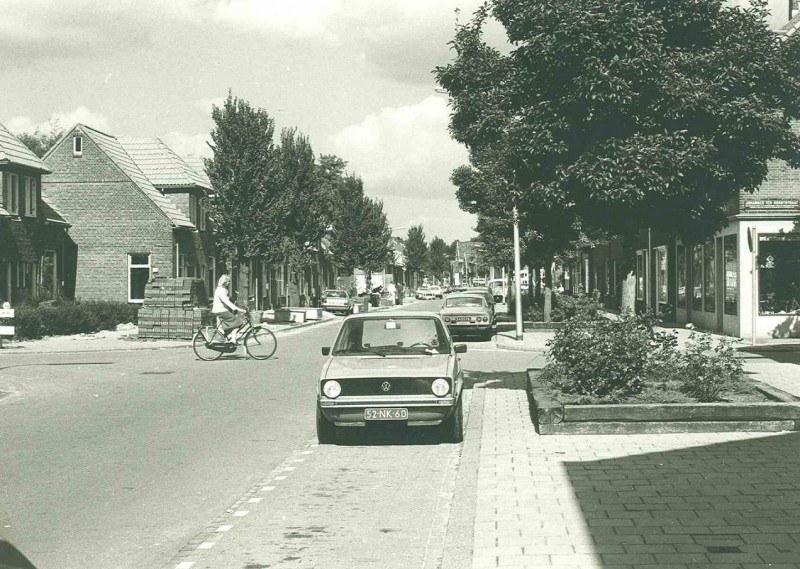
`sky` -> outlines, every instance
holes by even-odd
[[[433,67],[448,63],[454,55],[447,43],[453,38],[457,21],[465,24],[482,0],[70,0],[0,0],[3,15],[0,31],[0,121],[13,132],[48,131],[53,120],[66,129],[78,121],[118,137],[159,137],[179,154],[212,155],[206,142],[212,126],[211,106],[221,104],[229,91],[274,116],[277,128],[294,127],[309,137],[316,154],[336,154],[348,162],[348,170],[363,177],[366,194],[382,200],[394,235],[404,236],[410,226],[422,224],[428,239],[438,235],[449,242],[474,236],[475,217],[459,210],[449,173],[468,160],[466,149],[450,138],[447,129],[450,111],[446,94],[437,93]]]

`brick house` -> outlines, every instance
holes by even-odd
[[[186,164],[159,141],[120,139],[78,123],[69,130],[42,159],[51,173],[42,178],[42,192],[72,223],[71,235],[75,245],[72,258],[67,260],[75,265],[74,291],[77,298],[142,303],[145,285],[154,275],[177,276],[192,273],[201,275],[215,265],[213,246],[208,245],[206,218],[195,197],[208,189]]]
[[[67,231],[70,225],[62,216],[41,194],[42,175],[50,172],[46,165],[0,123],[0,304],[7,301],[15,305],[26,298],[38,296],[49,297],[68,296],[63,287],[65,276],[64,251],[73,246]]]

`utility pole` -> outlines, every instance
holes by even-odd
[[[522,306],[520,270],[521,272],[519,227],[518,220],[518,214],[517,207],[514,205],[513,214],[514,257],[515,299],[516,340],[521,341],[523,337]]]

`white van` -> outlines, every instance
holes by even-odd
[[[508,298],[508,285],[505,279],[489,279],[486,284],[490,288],[495,299],[495,302],[505,304]]]

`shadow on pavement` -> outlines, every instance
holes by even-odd
[[[336,438],[336,446],[388,446],[401,445],[405,446],[426,445],[435,445],[445,442],[440,430],[434,427],[406,427],[405,425],[386,422],[385,424],[358,428],[338,428]]]
[[[786,363],[800,365],[800,349],[796,345],[788,349],[783,347],[773,346],[761,348],[759,347],[741,348],[737,349],[745,360],[756,361],[761,358],[771,360],[777,363]]]
[[[586,462],[565,462],[564,465],[593,541],[597,559],[609,567],[621,564],[693,567],[800,567],[800,478],[800,433],[781,435]]]
[[[34,565],[15,547],[7,541],[0,539],[0,569],[36,569]]]
[[[501,389],[526,390],[527,372],[512,372],[508,371],[486,372],[464,370],[465,389],[472,389],[477,384],[486,389]]]

